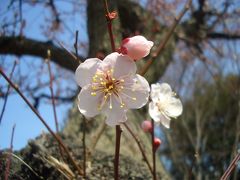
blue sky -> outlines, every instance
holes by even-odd
[[[8,98],[7,106],[4,115],[2,122],[0,125],[0,149],[8,148],[10,144],[11,134],[13,125],[16,124],[14,140],[14,149],[20,149],[26,145],[29,139],[33,139],[42,132],[47,132],[46,128],[42,124],[36,116],[25,103],[16,93]],[[23,19],[27,21],[24,31],[24,35],[29,38],[44,41],[48,39],[43,34],[43,29],[40,28],[39,24],[45,26],[45,21],[52,16],[46,8],[45,6],[38,6],[23,5]],[[80,8],[81,17],[79,13],[68,15],[63,15],[62,18],[65,19],[63,27],[64,31],[57,33],[56,38],[60,41],[66,42],[68,48],[73,46],[75,39],[74,34],[76,30],[79,30],[79,42],[87,43],[86,25],[84,13],[85,13],[85,8],[84,4]],[[55,126],[53,114],[52,105],[48,103],[41,103],[41,104],[38,110],[43,117],[50,126],[51,128],[55,130]],[[37,70],[33,69],[30,70],[28,66],[25,62],[36,60],[36,66],[41,65],[43,61],[32,57],[23,56],[20,60],[22,65],[18,65],[15,72],[15,78],[17,75],[17,68],[21,68],[24,74],[34,75]],[[4,19],[8,22],[13,21],[13,12],[7,10],[10,0],[0,1],[0,24],[2,24]],[[67,118],[68,110],[72,105],[70,103],[57,106],[57,114],[61,128]],[[66,14],[74,8],[71,4],[60,1],[57,1],[56,5],[58,9],[66,11]],[[13,56],[0,56],[1,60],[0,61],[7,61],[8,64],[4,63],[4,67],[11,67],[15,59]],[[62,82],[64,87],[71,86],[72,89],[78,87],[74,83],[74,76],[72,75],[71,85],[66,82]],[[0,86],[7,85],[7,82],[0,76]],[[18,8],[18,1],[11,7]],[[48,76],[44,75],[42,79],[46,82]],[[0,111],[3,105],[3,100],[0,100]],[[42,90],[43,91],[49,93],[49,87]],[[86,50],[79,49],[80,53],[86,53]],[[32,83],[33,85],[35,80],[33,75]],[[9,74],[9,68],[8,68],[6,73]],[[17,27],[16,30],[20,31]]]

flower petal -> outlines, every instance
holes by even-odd
[[[169,84],[165,83],[160,83],[162,84],[157,83],[156,84],[152,84],[151,87],[151,95],[150,95],[152,100],[154,101],[158,101],[159,99],[160,98],[167,95],[168,97],[172,92],[172,90]]]
[[[159,122],[164,126],[167,128],[171,127],[170,126],[170,118],[162,114],[161,113],[158,109],[155,103],[154,102],[150,102],[149,105],[149,114],[152,119],[156,122],[159,123]]]
[[[181,102],[178,98],[172,97],[173,98],[169,99],[168,104],[166,107],[165,111],[166,115],[172,117],[176,118],[178,116],[182,114],[183,107]]]
[[[149,109],[148,109],[150,117],[156,122],[160,122],[161,113],[159,111],[155,103],[154,102],[150,102],[149,105]]]
[[[106,120],[106,124],[110,126],[115,126],[120,124],[126,121],[127,121],[127,117],[126,114],[127,110],[123,108],[120,107],[120,103],[118,102],[114,96],[112,96],[110,102],[109,100],[109,104],[111,101],[112,109],[109,108],[109,106],[105,106],[105,108],[103,110],[104,114],[107,116]]]
[[[103,68],[113,69],[113,77],[117,79],[118,78],[122,76],[133,74],[135,74],[137,68],[135,62],[128,57],[127,55],[123,55],[116,52],[115,52],[105,57],[105,59],[103,61]]]
[[[170,118],[168,118],[168,117],[161,114],[160,119],[161,124],[167,128],[170,128]]]
[[[80,87],[84,87],[86,85],[91,83],[92,79],[92,78],[102,62],[100,59],[96,58],[91,58],[84,61],[84,62],[80,64],[76,70],[75,75],[75,76],[76,81]]]
[[[91,87],[89,84],[88,86],[84,86],[81,90],[78,96],[78,106],[79,110],[84,116],[89,117],[93,117],[100,113],[100,111],[98,109],[98,101],[99,103],[103,95],[101,93],[97,93],[96,96],[92,96],[91,93]]]
[[[145,78],[137,74],[138,75],[132,76],[125,81],[126,85],[123,86],[123,90],[121,91],[120,92],[121,98],[122,96],[123,101],[128,108],[133,109],[137,109],[143,107],[148,101],[150,88],[148,83]],[[133,84],[129,86],[128,84],[131,84],[132,82]]]

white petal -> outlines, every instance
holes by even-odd
[[[161,115],[160,118],[160,120],[161,124],[167,128],[170,128],[170,118],[166,117],[168,116]]]
[[[113,70],[113,77],[117,79],[118,78],[122,76],[133,74],[135,74],[137,69],[136,66],[135,62],[128,57],[128,56],[120,54],[116,52],[115,52],[105,57],[105,59],[103,61],[103,66],[111,66],[108,68],[112,68]]]
[[[91,83],[92,79],[92,78],[102,62],[100,59],[96,58],[91,58],[84,61],[84,62],[80,64],[76,70],[75,75],[75,76],[76,81],[80,87],[84,87],[86,85]]]
[[[158,109],[154,102],[150,102],[149,105],[149,114],[152,119],[156,122],[159,123],[159,122],[164,126],[167,128],[171,127],[170,126],[170,118],[162,114],[161,113]]]
[[[152,84],[151,87],[151,98],[153,101],[157,101],[158,100],[160,96],[164,96],[169,95],[172,93],[172,90],[169,84],[165,83],[160,83],[162,84],[157,83],[156,84]]]
[[[115,126],[120,124],[126,121],[127,120],[126,113],[127,110],[123,108],[120,107],[120,103],[116,100],[114,96],[110,97],[112,98],[110,102],[109,100],[108,104],[109,105],[111,101],[112,108],[111,110],[109,107],[110,106],[105,106],[103,110],[103,111],[106,116],[107,116],[106,120],[106,124],[110,126]]]
[[[157,107],[154,102],[150,102],[149,105],[149,114],[152,119],[156,122],[160,122],[161,113],[159,111]]]
[[[145,78],[139,75],[131,76],[132,79],[127,80],[125,83],[127,83],[124,87],[124,88],[120,93],[124,103],[125,103],[128,108],[133,109],[137,109],[143,107],[148,101],[150,88],[148,83]],[[133,85],[129,86],[128,83],[131,83],[132,81]]]
[[[78,107],[80,111],[84,116],[89,117],[93,117],[100,113],[100,111],[98,109],[98,104],[100,101],[103,95],[101,93],[97,93],[96,96],[92,96],[91,93],[91,87],[89,84],[88,86],[84,86],[81,90],[81,91],[78,96]]]
[[[181,115],[183,109],[181,101],[177,98],[173,97],[169,99],[168,104],[166,107],[165,111],[167,115],[168,116],[172,117],[176,117],[180,115]]]

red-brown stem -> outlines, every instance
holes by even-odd
[[[82,139],[83,145],[83,175],[84,179],[86,176],[86,145],[85,141],[86,129],[86,120],[84,116],[83,118],[83,135]]]
[[[121,129],[120,125],[117,125],[116,128],[116,135],[115,150],[114,167],[114,179],[117,180],[119,179],[119,156],[120,148],[121,132],[122,132]],[[111,43],[111,47],[113,52],[115,51],[115,46],[113,34],[112,27],[112,21],[113,19],[109,17],[110,13],[108,7],[108,5],[107,0],[104,0],[105,15],[106,17],[108,27],[108,31]]]
[[[53,89],[53,77],[51,69],[50,60],[51,53],[49,49],[48,52],[48,58],[46,60],[48,67],[49,77],[50,83],[49,81],[49,86],[51,94],[52,108],[53,106],[54,118],[55,122],[56,132],[59,133],[59,128],[57,116],[56,109],[54,94]]]
[[[6,104],[7,104],[8,96],[10,91],[10,87],[12,86],[8,85],[7,91],[4,98],[4,102],[0,117],[0,124],[1,124],[4,112],[5,112]],[[17,59],[16,61],[15,59],[14,64],[11,71],[9,78],[12,79],[12,76],[14,71],[17,64]]]
[[[116,128],[116,138],[115,151],[114,166],[114,180],[119,180],[119,157],[120,147],[121,133],[122,131],[120,125],[117,125]]]
[[[227,169],[224,173],[221,178],[221,180],[227,180],[236,166],[237,166],[238,161],[240,161],[240,153],[238,153],[232,161],[228,168]]]
[[[148,70],[152,64],[155,59],[160,55],[158,54],[161,54],[170,38],[172,36],[175,29],[178,24],[183,16],[187,11],[190,7],[192,2],[192,0],[188,0],[185,5],[183,9],[177,17],[175,17],[174,23],[173,23],[166,36],[165,37],[165,38],[153,54],[153,56],[149,59],[145,65],[139,73],[140,75],[144,75]]]
[[[114,20],[109,17],[110,13],[108,7],[108,5],[107,0],[104,0],[105,14],[107,22],[108,30],[109,35],[111,44],[112,51],[115,52],[116,48],[115,50],[115,44],[113,35],[112,26],[112,20]]]
[[[142,154],[143,158],[147,165],[151,173],[153,174],[153,171],[151,166],[148,160],[144,150],[142,146],[141,142],[137,135],[133,133],[133,132],[130,128],[125,122],[124,125],[129,132],[137,143],[140,150]]]
[[[53,132],[53,131],[42,117],[39,113],[34,107],[23,94],[19,89],[6,75],[2,70],[0,67],[0,73],[4,78],[11,86],[11,87],[15,89],[15,90],[22,98],[25,102],[35,114],[43,124],[53,137],[61,146],[66,153],[69,158],[69,159],[80,175],[83,175],[82,169],[79,167],[71,155],[69,150],[68,149],[64,144],[59,136]]]
[[[152,153],[153,167],[153,180],[156,180],[156,156],[155,151],[156,153],[154,145],[154,120],[153,119],[151,120],[152,124],[152,129],[151,133],[152,141]]]
[[[13,146],[13,141],[15,129],[16,125],[14,123],[12,130],[11,138],[10,145],[9,154],[8,154],[6,167],[5,174],[5,180],[8,180],[10,167],[11,163],[12,154]]]
[[[51,57],[51,52],[49,49],[47,52],[47,57],[46,61],[48,66],[49,77],[50,83],[49,81],[49,86],[51,94],[51,98],[54,115],[54,118],[56,130],[57,133],[59,133],[59,126],[57,117],[56,108],[54,95],[53,88],[53,77],[51,69],[50,61]],[[64,161],[64,157],[61,146],[60,145],[59,143],[59,151],[63,161]]]
[[[86,175],[86,145],[85,141],[86,129],[86,120],[84,116],[83,118],[83,135],[82,139],[83,147],[83,176],[85,179]],[[75,36],[75,41],[74,46],[77,60],[80,62],[78,54],[78,31],[77,29]]]

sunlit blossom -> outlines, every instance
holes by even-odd
[[[148,41],[145,37],[139,35],[128,38],[127,38],[122,41],[122,46],[121,44],[120,52],[127,55],[134,60],[138,60],[143,58],[147,56],[149,54],[152,47],[154,43],[152,41]]]
[[[131,60],[128,56],[120,54],[115,52],[105,57],[103,61],[97,58],[92,58],[88,59],[78,66],[75,74],[76,80],[79,86],[83,88],[81,90],[78,97],[78,107],[80,111],[84,116],[89,117],[93,117],[98,114],[102,113],[106,115],[106,123],[111,126],[119,125],[121,123],[127,121],[126,113],[128,109],[136,109],[140,108],[146,104],[148,100],[150,88],[148,83],[145,78],[137,74],[136,73],[136,67],[135,62]]]
[[[159,122],[163,124],[166,128],[170,128],[170,122],[171,118],[177,118],[182,112],[182,104],[180,100],[181,99],[176,98],[176,95],[172,90],[169,84],[165,83],[160,84],[158,83],[156,84],[152,84],[151,87],[151,91],[150,95],[152,100],[149,104],[149,113],[151,117],[155,122]]]

